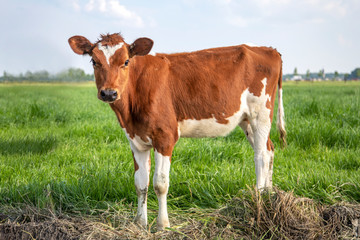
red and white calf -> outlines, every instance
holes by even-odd
[[[274,149],[269,136],[270,132],[277,86],[279,87],[278,96],[278,119],[277,124],[282,140],[285,141],[284,114],[282,99],[282,63],[281,56],[275,49],[264,47],[252,47],[244,45],[209,49],[188,53],[148,55],[154,42],[147,38],[141,38],[128,45],[120,34],[102,35],[98,42],[92,43],[83,36],[74,36],[69,39],[69,44],[74,52],[81,55],[91,55],[93,64],[99,99],[108,103],[114,112],[129,141],[134,158],[135,170],[135,184],[138,197],[138,209],[136,221],[143,226],[147,226],[147,195],[149,183],[150,163],[150,149],[154,147],[155,165],[153,183],[159,204],[159,212],[157,220],[158,230],[170,226],[167,211],[167,196],[169,184],[169,174],[172,151],[179,137],[204,137],[227,136],[238,124],[244,131],[247,138],[254,150],[256,175],[256,185],[258,189],[270,188],[272,184]]]

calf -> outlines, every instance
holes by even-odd
[[[138,200],[138,209],[135,221],[143,226],[147,226],[147,196],[151,161],[150,150],[154,147],[155,167],[153,183],[159,204],[157,222],[158,230],[170,226],[167,211],[167,196],[169,184],[169,174],[172,152],[179,137],[207,137],[226,136],[238,125],[242,128],[254,151],[256,178],[256,185],[258,189],[271,188],[272,182],[274,148],[269,136],[270,132],[277,86],[278,86],[278,119],[277,124],[281,138],[285,143],[284,113],[282,101],[282,63],[281,56],[275,49],[264,47],[252,47],[244,45],[209,49],[188,53],[148,55],[153,45],[153,40],[146,38],[140,38],[130,45],[126,43],[121,35],[115,34],[102,36],[97,42],[93,43],[81,36],[74,36],[69,39],[69,44],[74,52],[81,55],[91,55],[99,99],[109,104],[116,116],[130,143],[135,165],[135,183]]]

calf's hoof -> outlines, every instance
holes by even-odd
[[[162,231],[166,229],[164,228],[169,228],[170,226],[168,219],[167,221],[157,222],[157,231]]]
[[[135,224],[136,224],[146,229],[147,225],[147,220],[138,215],[137,215],[134,220]]]

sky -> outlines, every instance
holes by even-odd
[[[83,35],[92,42],[97,40],[100,34],[120,32],[127,43],[131,43],[139,37],[148,37],[154,40],[153,52],[169,53],[193,51],[208,48],[244,44],[251,44],[261,46],[270,46],[277,49],[283,56],[283,73],[293,73],[296,67],[299,73],[317,72],[322,69],[328,72],[348,73],[360,66],[360,0],[354,0],[208,0],[151,1],[121,0],[0,0],[0,27],[1,31],[0,44],[0,77],[4,71],[14,74],[44,70],[54,73],[73,67],[83,68],[87,73],[93,73],[89,56],[80,56],[73,53],[68,44],[68,38],[75,35]]]

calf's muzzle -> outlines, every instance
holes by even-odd
[[[114,102],[117,98],[118,94],[116,90],[110,89],[104,89],[100,91],[100,95],[101,99],[102,100],[106,102]]]

